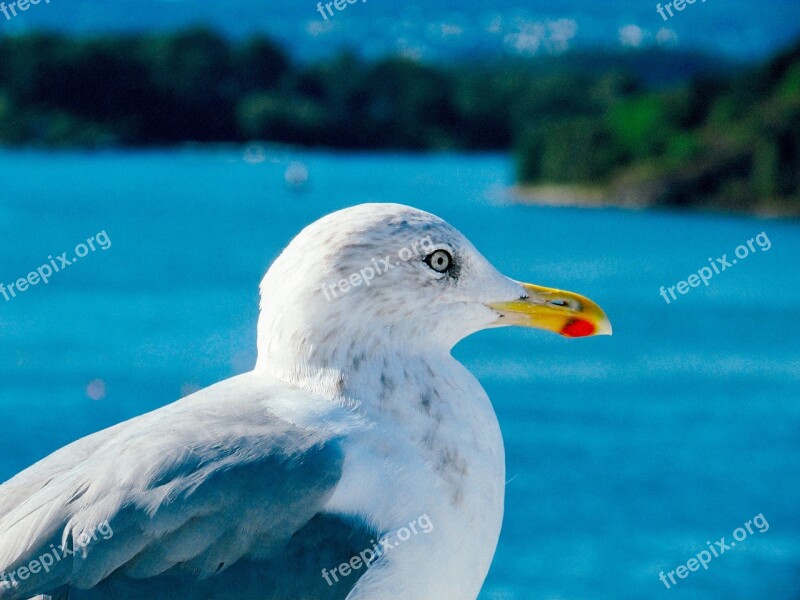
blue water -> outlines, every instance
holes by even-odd
[[[435,212],[461,229],[502,271],[515,278],[582,292],[597,300],[611,315],[614,337],[571,341],[531,330],[497,330],[476,335],[458,346],[455,354],[480,378],[496,405],[508,452],[507,515],[501,543],[481,600],[694,598],[797,599],[800,595],[800,333],[798,269],[800,226],[788,221],[661,212],[522,207],[510,204],[504,191],[511,179],[511,163],[503,156],[414,156],[268,152],[265,163],[248,164],[238,151],[76,155],[3,152],[0,157],[0,282],[8,284],[103,230],[113,245],[93,252],[41,284],[6,302],[0,295],[0,481],[78,437],[171,402],[187,392],[249,369],[254,361],[257,284],[270,262],[301,227],[336,208],[367,201],[401,201]],[[708,257],[733,256],[734,249],[764,230],[773,247],[755,253],[668,306],[658,293],[706,265]],[[762,512],[770,528],[752,535],[667,591],[657,573],[674,569],[723,536],[730,542],[735,529]],[[292,191],[283,180],[290,160],[303,160],[311,176],[304,192]]]

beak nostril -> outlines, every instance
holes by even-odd
[[[562,299],[558,298],[549,301],[548,303],[554,306],[565,308],[578,311],[582,310],[581,304],[575,301],[567,299]]]

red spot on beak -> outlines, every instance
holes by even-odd
[[[575,319],[568,322],[563,328],[560,333],[564,336],[574,338],[590,336],[595,333],[596,329],[594,325],[588,321],[581,319]]]

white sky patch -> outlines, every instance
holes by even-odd
[[[544,41],[549,51],[556,53],[561,53],[567,51],[571,41],[577,33],[578,28],[577,24],[574,20],[566,18],[551,22],[548,22],[548,26],[549,38]]]
[[[500,15],[494,15],[486,26],[486,31],[493,34],[497,34],[503,32],[503,17]]]
[[[507,45],[519,53],[534,55],[542,48],[552,54],[562,53],[569,49],[570,43],[577,33],[578,27],[576,22],[571,19],[559,19],[555,21],[527,21],[521,20],[517,22],[517,32],[506,35],[504,41]]]
[[[539,22],[530,22],[524,24],[520,27],[519,32],[506,35],[504,40],[506,44],[518,52],[528,54],[536,54],[541,44],[544,37],[544,25]]]
[[[316,20],[309,22],[306,28],[307,33],[312,36],[315,37],[328,32],[334,29],[333,22],[329,21]]]
[[[662,45],[675,43],[677,40],[677,36],[674,30],[667,28],[660,28],[656,35],[656,41]]]
[[[398,54],[402,57],[414,61],[419,61],[423,58],[424,52],[424,47],[415,44],[404,38],[401,38],[396,41],[396,46]]]
[[[96,401],[104,399],[107,395],[105,382],[101,379],[95,379],[88,384],[86,388],[86,393],[87,397],[91,399]]]
[[[640,47],[644,41],[645,35],[645,30],[634,24],[630,24],[619,29],[619,38],[622,45],[630,47]]]
[[[440,36],[442,38],[463,36],[464,32],[464,28],[460,25],[453,23],[438,23],[430,25],[430,31],[435,34]]]

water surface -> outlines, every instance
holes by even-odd
[[[0,281],[8,284],[103,230],[113,242],[8,302],[0,296],[0,481],[78,437],[168,403],[191,391],[253,367],[258,283],[266,268],[298,230],[329,211],[367,201],[397,201],[435,212],[462,230],[493,263],[513,278],[579,291],[600,302],[612,319],[615,337],[572,341],[535,331],[501,330],[480,333],[457,346],[456,354],[481,380],[495,403],[504,433],[508,457],[507,514],[500,546],[481,600],[543,599],[742,598],[800,598],[800,341],[798,266],[800,228],[791,222],[713,215],[526,207],[509,204],[503,191],[512,181],[511,164],[504,156],[337,154],[267,150],[264,163],[245,162],[240,151],[80,154],[3,153],[0,157]],[[773,246],[755,253],[667,306],[658,288],[672,285],[763,231]],[[769,525],[667,591],[657,575],[675,568],[762,512]],[[303,161],[311,177],[302,193],[288,188],[283,175],[292,160]]]

